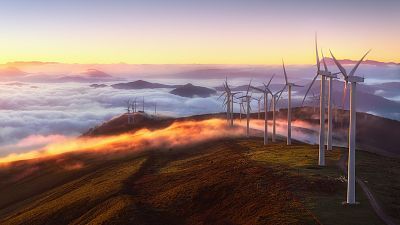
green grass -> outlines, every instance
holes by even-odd
[[[391,158],[377,155],[372,153],[358,151],[356,155],[356,163],[357,167],[356,174],[371,190],[384,210],[390,216],[400,225],[400,160],[395,158]]]
[[[285,143],[271,144],[265,147],[262,144],[262,140],[251,143],[243,141],[239,144],[250,149],[247,156],[258,162],[275,167],[292,175],[297,175],[306,180],[323,184],[319,188],[327,191],[305,189],[300,191],[306,205],[319,220],[323,224],[330,224],[334,225],[339,224],[359,225],[378,224],[382,224],[381,220],[376,216],[367,199],[363,193],[360,187],[357,186],[357,200],[361,204],[353,206],[343,205],[342,202],[346,200],[346,184],[343,180],[345,174],[336,166],[341,154],[345,154],[344,150],[339,148],[326,152],[326,167],[318,167],[318,146],[307,145],[303,144],[297,144],[287,147]],[[381,173],[374,172],[377,176]],[[391,189],[388,193],[393,193]],[[359,171],[364,168],[358,168]],[[363,159],[356,159],[360,161]]]

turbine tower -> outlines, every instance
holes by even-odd
[[[144,114],[145,111],[145,104],[144,97],[143,95],[142,104],[142,110]]]
[[[133,100],[132,109],[134,113],[137,112],[137,98],[136,98]]]
[[[241,97],[239,104],[239,120],[241,123],[242,117],[242,108],[244,113],[245,111],[243,103],[244,105],[244,103],[242,98]]]
[[[259,96],[259,98],[252,98],[257,101],[258,105],[258,119],[260,119],[261,109],[261,101],[263,97],[264,96]]]
[[[264,94],[264,114],[265,112],[264,119],[264,145],[267,145],[268,143],[268,94],[271,94],[272,96],[272,92],[268,88],[274,76],[275,75],[273,75],[267,85],[264,82],[264,90],[260,89],[261,88],[253,87],[252,85],[252,88],[261,92]]]
[[[287,74],[286,71],[284,61],[282,60],[283,69],[285,78],[285,87],[288,87],[288,106],[287,123],[287,145],[291,145],[291,95],[292,87],[302,87],[302,86],[292,83],[288,82]]]
[[[349,133],[349,141],[348,162],[348,169],[347,174],[348,178],[347,189],[347,204],[356,204],[355,195],[355,184],[356,180],[355,171],[355,161],[356,139],[356,84],[360,82],[364,82],[364,78],[354,75],[358,67],[367,55],[371,50],[369,50],[360,60],[353,68],[349,74],[342,65],[336,59],[331,51],[330,52],[333,59],[336,65],[344,76],[345,84],[344,90],[346,89],[348,81],[351,83],[350,90],[350,110]]]
[[[320,117],[319,140],[319,159],[318,164],[321,166],[325,166],[325,105],[326,107],[325,98],[325,81],[328,76],[329,79],[329,90],[328,88],[329,93],[328,98],[329,96],[329,104],[331,104],[332,90],[332,79],[337,77],[338,73],[332,74],[330,71],[329,73],[324,56],[322,60],[324,65],[324,70],[321,70],[321,67],[319,57],[317,39],[317,34],[315,37],[315,47],[317,66],[317,72],[312,81],[303,99],[302,105],[305,99],[316,79],[319,75],[321,76],[320,95]],[[329,125],[328,134],[328,149],[332,149],[332,122],[331,124],[332,116],[332,112],[331,107],[328,106],[328,121],[328,127]],[[322,55],[323,57],[323,52]]]

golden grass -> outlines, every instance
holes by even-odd
[[[141,156],[112,158],[106,159],[94,167],[87,166],[89,171],[49,190],[14,205],[15,211],[6,218],[0,219],[0,224],[43,224],[47,222],[54,224],[124,224],[128,223],[141,224],[302,224],[382,224],[374,214],[360,188],[357,189],[357,199],[361,204],[354,207],[346,207],[340,203],[345,200],[346,185],[341,179],[344,175],[336,165],[341,156],[345,153],[343,149],[336,148],[327,152],[327,167],[317,167],[318,146],[294,143],[291,147],[282,142],[264,146],[261,138],[222,140],[176,150],[144,152]],[[393,182],[398,182],[399,161],[376,157],[368,153],[357,152],[358,169],[356,174],[367,180],[382,201],[389,204],[394,213],[398,208],[390,198],[396,199],[396,183],[390,183],[385,176],[381,176],[381,171],[397,176]],[[46,176],[39,176],[26,184],[43,185]],[[371,179],[379,179],[380,184],[371,184]],[[36,178],[40,184],[35,183]]]
[[[41,198],[18,211],[18,213],[10,216],[4,220],[5,223],[16,224],[21,224],[27,221],[39,224],[49,218],[52,218],[55,222],[59,219],[71,218],[72,220],[74,214],[78,214],[86,209],[89,210],[91,206],[101,203],[114,194],[121,190],[124,181],[138,170],[145,161],[145,159],[144,158],[133,161],[130,161],[95,171],[78,179],[63,185],[45,193]]]

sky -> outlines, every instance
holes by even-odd
[[[398,42],[400,35],[400,0],[366,0],[362,1],[350,0],[346,1],[308,0],[303,1],[291,0],[270,1],[266,0],[219,0],[187,1],[173,0],[149,0],[145,1],[103,0],[36,0],[0,0],[0,63],[15,61],[54,61],[68,63],[97,63],[170,64],[279,64],[283,57],[288,64],[307,64],[314,63],[314,33],[318,32],[320,47],[324,48],[327,55],[329,47],[340,58],[359,59],[368,48],[373,50],[367,59],[400,62],[400,46]]]

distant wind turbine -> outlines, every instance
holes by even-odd
[[[233,126],[233,101],[234,95],[238,94],[240,92],[232,92],[229,86],[226,77],[224,84],[223,82],[224,91],[219,97],[218,99],[222,97],[223,96],[225,96],[223,103],[224,109],[226,106],[227,114],[227,121],[230,126]]]
[[[285,78],[285,87],[288,87],[288,106],[287,123],[287,145],[291,145],[291,93],[292,87],[303,87],[297,84],[288,82],[287,74],[286,71],[284,61],[282,60],[283,69]]]
[[[264,94],[264,145],[268,144],[268,94],[270,94],[273,96],[272,92],[270,91],[269,86],[274,76],[274,74],[270,79],[267,85],[264,82],[264,90],[260,89],[261,88],[254,87],[252,86],[253,89],[260,91]]]
[[[127,111],[128,124],[131,124],[131,120],[132,122],[131,118],[132,114],[131,116],[131,109],[130,111],[131,107],[131,100],[126,100],[125,103],[126,103]]]
[[[260,119],[261,109],[261,101],[263,97],[264,96],[259,96],[259,98],[252,98],[257,101],[258,105],[258,119]]]
[[[249,137],[250,129],[250,118],[251,106],[251,102],[252,94],[249,95],[249,92],[251,85],[252,80],[251,79],[247,88],[246,94],[238,98],[242,98],[246,104],[247,112],[246,111],[247,126],[246,133],[247,137]]]
[[[143,95],[142,104],[142,110],[144,114],[145,111],[145,102],[144,97]]]
[[[271,97],[272,95],[270,106],[269,108],[271,108],[272,105],[272,112],[273,122],[273,126],[272,137],[271,135],[272,142],[275,142],[276,140],[276,107],[282,93],[286,87],[286,84],[282,89],[274,93],[271,90]],[[269,85],[272,80],[274,76],[273,75],[268,84],[269,87]]]

